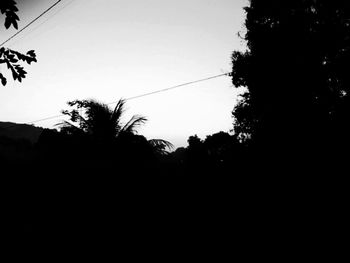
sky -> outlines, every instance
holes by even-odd
[[[244,12],[243,7],[247,5],[247,0],[63,0],[52,10],[8,43],[6,47],[22,52],[34,49],[37,55],[38,63],[24,66],[28,74],[21,84],[9,79],[6,87],[0,86],[0,121],[23,123],[58,115],[65,109],[69,109],[66,102],[77,99],[93,99],[106,103],[116,102],[121,98],[126,98],[227,72],[231,70],[231,55],[234,50],[245,50],[245,44],[236,33],[244,31]],[[186,146],[188,137],[195,134],[204,139],[208,135],[221,131],[227,132],[234,127],[231,113],[240,90],[232,86],[230,77],[222,77],[142,98],[127,101],[125,120],[136,114],[146,116],[148,121],[138,132],[150,139],[161,138],[170,141],[177,147]],[[55,2],[57,0],[17,0],[20,19],[19,28],[23,27]],[[65,118],[58,118],[37,123],[34,125],[52,129]],[[0,41],[2,42],[15,33],[14,29],[7,30],[2,26],[0,30]],[[6,72],[6,68],[2,65],[1,72]]]

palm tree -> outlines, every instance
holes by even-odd
[[[110,109],[107,104],[101,103],[94,100],[76,100],[74,101],[68,102],[68,105],[76,108],[70,111],[65,110],[62,113],[70,117],[70,121],[64,121],[59,124],[61,131],[68,133],[68,134],[81,133],[88,135],[96,139],[109,140],[114,139],[125,133],[136,133],[137,128],[148,120],[145,117],[134,115],[124,126],[121,120],[124,112],[125,102],[124,100],[119,100],[114,110]]]
[[[147,121],[145,117],[138,115],[134,115],[129,121],[124,124],[122,118],[125,111],[125,100],[121,99],[118,102],[115,108],[111,109],[108,105],[94,100],[77,100],[68,102],[68,106],[75,107],[72,111],[64,110],[62,113],[70,117],[70,121],[64,121],[58,124],[63,132],[67,134],[75,134],[86,135],[95,140],[108,143],[113,142],[117,139],[122,140],[131,136],[137,134],[137,129]],[[172,149],[173,147],[172,143],[158,139],[148,140],[149,145],[153,147],[154,153],[163,154],[167,153],[167,149]]]

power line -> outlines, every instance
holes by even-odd
[[[2,43],[1,42],[0,47],[2,47],[8,42],[14,38],[30,26],[43,16],[48,12],[62,1],[63,0],[59,0],[56,2],[43,12],[29,23],[17,32]]]
[[[125,99],[126,101],[148,96],[163,92],[169,91],[170,90],[179,88],[185,86],[193,84],[200,82],[202,82],[216,78],[224,76],[230,75],[230,73],[225,73],[223,74],[222,74],[206,78],[198,80],[185,83],[167,88],[150,92],[139,95],[138,95],[131,97]],[[108,104],[108,105],[117,103],[117,101],[109,103]]]
[[[14,45],[19,41],[23,40],[23,38],[25,38],[30,34],[31,34],[51,19],[53,18],[63,10],[65,9],[72,4],[75,0],[71,0],[69,3],[63,6],[50,16],[48,17],[39,24],[36,26],[30,31],[29,31],[25,34],[18,38],[13,42],[9,45],[6,46],[10,47]]]
[[[154,91],[147,93],[142,94],[131,97],[125,99],[125,101],[136,99],[164,92],[186,86],[201,82],[202,82],[217,78],[224,76],[229,76],[232,74],[230,73],[224,73],[222,74],[213,76],[185,83],[174,86],[167,88]],[[65,116],[64,114],[60,114],[62,115],[58,115],[45,118],[36,120],[30,122],[22,123],[25,124],[32,124],[48,120],[54,119]],[[115,102],[107,103],[107,105],[115,104],[119,101],[113,101]],[[4,128],[7,129],[17,126],[15,125],[10,126]]]

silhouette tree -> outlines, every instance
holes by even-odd
[[[199,164],[204,161],[207,155],[207,153],[202,140],[196,135],[192,136],[191,135],[188,139],[188,144],[187,151],[188,149],[189,159],[195,164]]]
[[[70,111],[66,110],[61,113],[70,116],[70,121],[65,121],[60,124],[62,131],[69,134],[78,133],[84,133],[90,135],[97,140],[112,140],[125,133],[135,133],[138,127],[146,122],[146,117],[134,115],[126,124],[122,124],[122,119],[125,108],[125,101],[120,99],[113,111],[108,105],[92,100],[76,100],[74,101],[68,102],[68,105],[76,108]],[[84,114],[79,113],[80,110],[84,110]]]
[[[217,133],[210,135],[207,136],[204,142],[204,145],[207,151],[210,158],[214,161],[218,163],[222,163],[230,161],[231,156],[232,156],[234,151],[239,149],[238,148],[238,141],[236,137],[229,134],[225,132],[222,131]]]
[[[272,0],[263,1],[251,0],[249,6],[245,8],[246,14],[246,32],[244,39],[247,43],[247,52],[241,52],[235,51],[232,56],[233,69],[232,82],[237,87],[246,87],[247,91],[234,109],[235,131],[239,138],[252,141],[262,149],[277,153],[281,151],[297,150],[306,157],[310,153],[323,152],[336,144],[336,134],[343,134],[341,141],[347,140],[343,130],[348,124],[350,77],[346,72],[350,65],[350,9],[348,1],[337,0],[333,1],[321,0],[288,0],[284,1]]]
[[[119,100],[119,101],[114,109],[109,108],[107,104],[102,103],[92,100],[76,100],[68,103],[68,105],[74,107],[71,111],[66,110],[62,113],[70,117],[70,121],[65,121],[59,124],[63,133],[72,135],[83,136],[87,136],[93,140],[93,142],[106,146],[107,145],[112,145],[116,143],[120,146],[130,147],[134,143],[143,141],[142,136],[136,136],[137,129],[147,121],[146,117],[135,115],[124,124],[122,120],[125,109],[125,100]],[[153,139],[146,142],[153,150],[156,154],[166,154],[166,149],[170,149],[173,147],[171,143],[164,140],[157,139]]]
[[[37,62],[36,55],[34,50],[30,50],[25,54],[19,52],[8,48],[0,47],[0,64],[6,64],[7,68],[11,71],[13,79],[21,82],[23,78],[25,78],[27,73],[24,69],[19,63],[21,61],[25,62],[30,65],[33,62]],[[20,20],[16,13],[19,12],[15,1],[11,0],[2,0],[0,3],[0,10],[1,14],[5,14],[5,26],[7,30],[12,25],[16,29],[18,29],[18,21]],[[0,72],[0,79],[3,86],[7,85],[7,80],[5,76]]]

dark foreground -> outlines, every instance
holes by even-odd
[[[2,235],[7,240],[7,244],[21,242],[29,254],[44,250],[49,251],[54,250],[63,245],[66,249],[74,249],[80,246],[100,246],[129,253],[130,257],[162,253],[166,253],[172,257],[178,257],[187,251],[216,258],[238,247],[249,250],[252,241],[261,248],[273,244],[283,250],[292,248],[282,240],[303,246],[313,239],[320,241],[341,231],[340,226],[346,213],[342,206],[346,194],[334,179],[327,181],[327,177],[304,177],[293,169],[277,176],[277,170],[269,174],[263,172],[266,167],[237,168],[233,171],[197,169],[199,173],[183,174],[174,174],[169,171],[151,173],[150,167],[143,172],[140,167],[124,169],[97,168],[91,165],[71,167],[59,165],[21,163],[18,167],[7,163],[7,171],[2,174],[2,194],[3,212]]]

